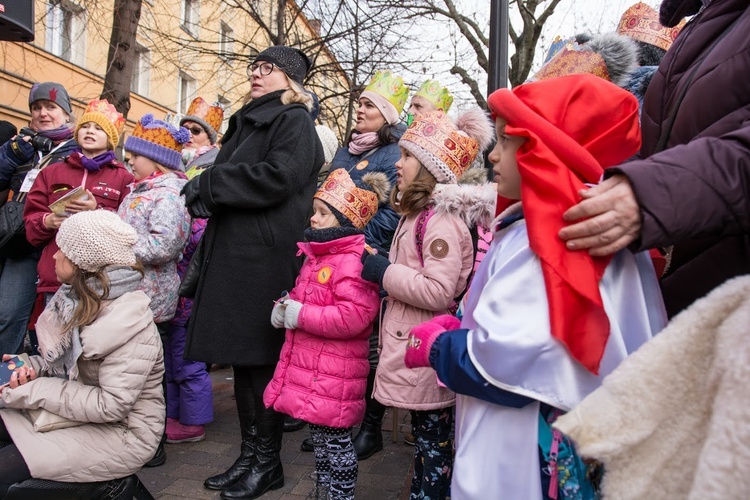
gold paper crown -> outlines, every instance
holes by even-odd
[[[375,92],[390,102],[399,114],[403,111],[408,95],[408,89],[400,76],[393,75],[390,71],[377,71],[371,81],[364,90]]]
[[[605,61],[599,54],[584,46],[581,46],[574,42],[570,42],[564,47],[545,64],[541,67],[539,71],[533,76],[532,80],[541,80],[574,74],[589,73],[602,78],[608,81],[611,81]]]
[[[435,111],[420,116],[407,128],[399,142],[400,146],[409,151],[430,171],[439,183],[455,183],[471,165],[479,151],[479,145],[476,140],[459,131],[443,111]]]
[[[113,150],[119,143],[119,138],[124,129],[125,119],[122,114],[117,111],[116,108],[105,99],[94,99],[89,102],[83,114],[79,120],[75,132],[76,137],[82,125],[89,122],[93,122],[97,124],[104,130],[112,144]]]
[[[193,117],[197,118],[205,122],[216,132],[220,130],[223,119],[223,109],[218,104],[210,105],[201,97],[196,97],[191,103],[185,115],[181,121],[186,121]]]
[[[446,112],[449,110],[453,102],[453,97],[450,93],[447,88],[443,87],[437,80],[426,80],[413,97],[420,96],[426,99],[433,104],[439,109]]]
[[[638,2],[625,11],[621,18],[617,29],[617,33],[630,37],[638,41],[644,42],[655,46],[667,51],[685,24],[684,18],[676,27],[668,28],[660,24],[658,12],[647,4]]]
[[[323,183],[315,195],[315,197],[327,203],[338,211],[352,223],[355,228],[363,229],[378,210],[378,197],[373,191],[357,187],[346,170],[342,168],[333,170]]]

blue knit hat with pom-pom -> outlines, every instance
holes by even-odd
[[[189,140],[190,135],[187,129],[181,126],[177,128],[167,122],[154,119],[153,114],[146,114],[139,121],[132,134],[126,141],[124,147],[129,152],[146,157],[163,166],[177,171],[181,165],[182,146]]]

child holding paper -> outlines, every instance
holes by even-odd
[[[124,165],[115,159],[114,150],[118,144],[125,122],[123,116],[105,99],[95,100],[89,103],[74,133],[79,147],[62,161],[49,165],[40,171],[28,194],[24,210],[24,219],[27,239],[32,245],[43,248],[37,267],[39,276],[37,293],[45,295],[45,300],[49,299],[61,285],[55,274],[53,255],[59,250],[54,238],[60,225],[69,215],[83,211],[99,209],[115,211],[129,190],[128,186],[134,179]],[[50,206],[78,187],[82,187],[83,195],[73,199],[56,214]]]

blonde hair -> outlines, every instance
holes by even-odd
[[[302,88],[302,86],[295,81],[289,78],[289,76],[284,73],[289,87],[281,96],[281,102],[286,105],[294,103],[298,103],[302,104],[307,108],[308,112],[312,110],[313,104],[313,100],[309,93]],[[250,90],[242,100],[243,106],[247,104],[252,100]]]
[[[75,271],[74,275],[69,283],[79,299],[72,317],[68,323],[64,325],[64,330],[68,331],[75,327],[80,327],[89,325],[95,320],[101,309],[103,301],[108,298],[110,289],[109,284],[109,279],[103,268],[93,272],[82,269],[71,261],[70,263],[73,267]],[[86,282],[90,279],[98,281],[101,286],[102,291],[101,295],[95,292]],[[134,270],[139,272],[143,277],[144,271],[143,265],[138,261],[130,267]]]
[[[155,165],[157,169],[161,172],[165,174],[174,172],[174,170],[168,168],[161,164],[157,162],[154,162]]]

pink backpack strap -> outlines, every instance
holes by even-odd
[[[424,242],[427,224],[430,219],[434,214],[431,206],[427,209],[422,211],[418,216],[415,225],[415,242],[420,263],[421,266],[424,267],[424,261],[423,252]]]

